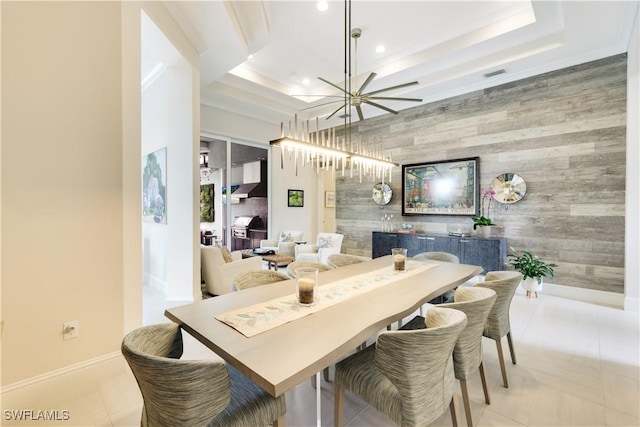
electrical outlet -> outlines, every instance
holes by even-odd
[[[76,321],[72,321],[63,323],[63,340],[69,340],[67,339],[77,338],[79,335],[79,323],[76,319]]]

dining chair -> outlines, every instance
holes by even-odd
[[[233,287],[238,291],[250,288],[273,283],[284,280],[288,280],[292,279],[286,274],[270,270],[259,270],[238,274],[233,280]]]
[[[274,398],[221,359],[203,360],[181,360],[183,349],[182,333],[178,325],[173,323],[168,323],[141,327],[130,332],[123,338],[121,350],[135,377],[143,397],[143,405],[140,425],[144,427],[177,426],[230,426],[267,425],[284,426],[284,419],[286,408],[284,395]]]
[[[372,258],[360,256],[348,254],[344,254],[340,253],[341,254],[333,254],[328,257],[327,265],[335,268],[348,265],[359,263],[372,260],[370,259]]]
[[[316,242],[312,244],[300,244],[295,246],[295,260],[297,261],[316,262],[327,263],[328,256],[332,254],[340,253],[344,236],[343,234],[333,233],[318,233]]]
[[[504,387],[508,389],[508,382],[506,368],[502,348],[502,338],[506,335],[510,351],[512,363],[516,365],[516,358],[511,334],[509,312],[512,299],[519,284],[522,279],[522,274],[515,271],[496,271],[494,272],[488,272],[485,276],[485,281],[476,283],[474,286],[492,289],[496,292],[497,297],[493,307],[488,316],[483,332],[483,336],[495,340],[497,349]]]
[[[342,426],[345,389],[357,395],[400,426],[423,426],[429,424],[439,417],[449,408],[453,425],[457,426],[458,421],[455,394],[455,377],[453,368],[452,351],[460,333],[467,323],[466,316],[462,311],[446,308],[434,307],[427,312],[426,329],[381,332],[375,344],[336,363],[335,381],[334,426]]]
[[[422,260],[433,260],[445,262],[456,263],[460,263],[459,259],[456,255],[445,252],[429,251],[431,252],[425,252],[417,254],[412,257],[413,259]]]
[[[316,268],[320,272],[330,270],[334,268],[324,263],[309,261],[294,261],[287,266],[287,274],[293,278],[297,277],[296,271],[301,268]]]
[[[454,295],[454,303],[438,304],[439,308],[447,308],[459,310],[465,313],[467,317],[467,325],[460,334],[453,350],[453,357],[455,377],[459,380],[468,427],[473,426],[467,383],[472,373],[479,369],[486,403],[490,404],[489,388],[486,379],[486,373],[483,361],[482,340],[484,328],[489,313],[496,299],[496,292],[491,289],[478,287],[463,287],[457,289]],[[417,316],[401,328],[403,330],[422,329],[426,328],[425,317]]]
[[[431,260],[459,264],[460,262],[459,258],[455,255],[447,252],[430,251],[428,252],[424,252],[414,255],[411,259],[420,260]],[[443,294],[436,297],[428,302],[431,304],[438,304],[452,301],[455,289],[451,289],[453,290],[448,291]],[[424,317],[424,306],[420,306],[420,315]]]

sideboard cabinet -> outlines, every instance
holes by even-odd
[[[481,266],[485,272],[504,270],[507,256],[506,251],[507,246],[505,238],[495,237],[481,238],[473,236],[466,237],[432,234],[415,234],[384,232],[372,232],[372,259],[390,254],[393,247],[407,248],[408,256],[413,256],[423,252],[445,252],[457,255],[461,263]]]

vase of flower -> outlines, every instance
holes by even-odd
[[[476,218],[471,218],[474,222],[473,229],[476,230],[477,237],[487,237],[491,235],[491,226],[495,226],[495,223],[493,223],[489,216],[490,212],[491,201],[495,195],[495,191],[492,189],[488,189],[483,192],[481,202],[480,216]],[[488,199],[487,206],[486,217],[485,214],[485,199]]]

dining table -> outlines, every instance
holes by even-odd
[[[165,316],[178,324],[184,330],[273,396],[279,396],[316,374],[318,423],[320,419],[319,411],[320,385],[318,373],[346,356],[389,325],[408,316],[429,301],[480,274],[483,270],[479,266],[431,261],[408,260],[406,272],[394,272],[392,255],[388,255],[368,261],[336,268],[318,273],[318,292],[321,296],[313,307],[296,306],[288,300],[295,300],[296,280],[290,279],[226,294],[193,303],[166,309]],[[283,312],[282,306],[291,307],[294,317],[281,320],[271,312]],[[264,319],[268,319],[264,330],[251,330]],[[248,329],[244,331],[235,323],[240,318]]]

